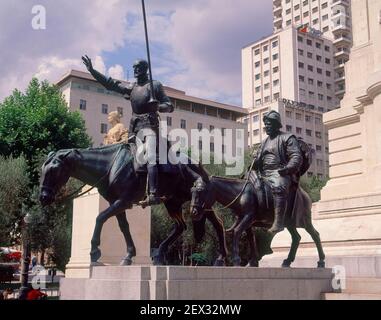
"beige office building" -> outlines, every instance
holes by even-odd
[[[107,119],[108,113],[115,110],[122,114],[122,122],[128,129],[131,116],[131,108],[130,101],[125,99],[119,94],[107,90],[100,84],[88,73],[75,70],[72,70],[66,74],[56,83],[59,87],[70,109],[80,111],[85,121],[88,134],[93,138],[93,146],[101,146],[105,135],[110,128]],[[181,128],[187,131],[189,138],[191,138],[190,129],[212,129],[216,128],[221,129],[224,133],[224,129],[233,129],[233,150],[235,150],[236,129],[247,131],[246,125],[236,121],[241,117],[247,115],[247,110],[243,108],[239,107],[207,100],[187,95],[184,91],[177,90],[169,87],[164,87],[166,93],[172,101],[175,108],[174,113],[164,113],[160,114],[161,120],[167,122],[168,127],[168,131],[175,128]],[[244,146],[247,147],[247,137],[243,133]],[[237,151],[242,155],[244,150],[237,148]],[[212,152],[214,147],[212,138],[211,146]],[[189,147],[191,142],[188,142]]]
[[[262,119],[263,113],[273,109],[281,113],[284,124],[284,130],[304,139],[316,151],[314,162],[308,175],[316,174],[320,177],[328,175],[328,163],[327,132],[322,123],[322,113],[335,109],[338,105],[339,101],[335,94],[334,63],[332,56],[334,48],[332,40],[320,35],[301,32],[296,28],[292,26],[286,29],[247,46],[242,49],[242,72],[243,106],[248,109],[250,114],[244,120],[248,125],[248,143],[250,147],[263,140],[265,136],[262,125]]]
[[[335,63],[335,95],[340,101],[343,97],[345,92],[345,75],[344,64],[348,61],[350,50],[352,43],[351,0],[273,0],[273,19],[274,33],[279,32],[291,26],[300,27],[307,26],[316,32],[321,32],[324,36],[333,41],[334,49],[332,58]]]

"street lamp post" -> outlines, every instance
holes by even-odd
[[[23,219],[22,242],[22,251],[23,253],[22,258],[21,275],[20,279],[21,285],[19,299],[20,299],[24,300],[28,291],[28,278],[30,259],[31,253],[29,239],[29,229],[28,225],[30,222],[30,216],[28,212]]]

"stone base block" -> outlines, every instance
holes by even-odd
[[[321,299],[325,293],[333,293],[332,280],[333,275],[331,269],[322,269],[302,268],[298,269],[227,267],[192,267],[170,266],[161,267],[151,266],[98,266],[91,268],[91,275],[89,279],[81,279],[67,278],[61,279],[60,288],[60,299],[65,300],[87,300],[91,299],[98,300],[260,300],[267,299],[280,300],[287,299],[298,300],[302,299],[317,300]]]

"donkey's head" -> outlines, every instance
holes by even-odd
[[[191,197],[190,209],[192,216],[193,221],[199,221],[203,218],[204,214],[205,204],[208,192],[206,183],[201,179],[203,178],[199,178],[195,181],[194,185],[191,190],[192,198]]]
[[[42,173],[40,183],[40,194],[39,198],[40,202],[43,206],[49,205],[54,202],[57,193],[60,189],[68,180],[70,176],[69,173],[69,168],[67,163],[66,158],[71,152],[71,150],[62,150],[55,153],[53,152],[49,153],[47,160],[44,163],[42,167]]]

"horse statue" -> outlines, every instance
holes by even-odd
[[[127,247],[127,255],[121,260],[121,265],[130,265],[136,252],[133,240],[131,236],[125,210],[130,208],[144,198],[146,190],[146,170],[137,164],[135,157],[136,148],[135,144],[120,143],[97,148],[79,149],[65,149],[50,153],[42,167],[40,190],[40,201],[43,206],[53,203],[60,188],[68,181],[69,177],[73,177],[86,184],[97,188],[100,194],[109,202],[110,206],[98,215],[91,242],[91,262],[96,263],[102,255],[99,248],[101,231],[104,223],[112,216],[116,216],[120,229],[123,234]],[[191,189],[196,179],[209,179],[201,165],[192,164],[190,160],[187,164],[170,165],[172,164],[159,165],[159,190],[165,206],[174,223],[174,227],[166,239],[160,244],[158,252],[153,258],[154,265],[162,265],[165,261],[165,256],[170,245],[175,242],[187,227],[182,214],[182,205],[191,199]],[[221,219],[213,212],[209,212],[206,216],[213,226],[217,234],[220,243],[219,254],[215,262],[216,266],[224,265],[227,254],[224,229]],[[193,228],[197,228],[197,221]]]
[[[191,211],[193,216],[193,220],[204,222],[213,205],[217,202],[226,208],[230,208],[237,218],[232,227],[227,230],[227,232],[233,232],[233,237],[232,260],[234,266],[240,266],[241,260],[239,253],[239,242],[243,232],[246,232],[250,247],[250,258],[248,266],[257,267],[263,255],[272,253],[271,246],[271,241],[274,236],[271,232],[257,232],[253,234],[252,227],[257,227],[261,230],[266,230],[271,227],[274,219],[274,210],[272,196],[270,190],[265,191],[268,186],[258,183],[258,178],[253,170],[252,171],[247,174],[245,179],[239,179],[213,176],[209,177],[206,188],[198,186],[197,181],[192,189]],[[312,202],[308,195],[299,187],[295,192],[291,203],[299,203],[299,208],[295,207],[286,214],[285,225],[292,238],[292,242],[288,257],[282,262],[282,267],[290,267],[295,258],[301,237],[297,231],[298,227],[304,228],[311,236],[317,248],[319,259],[316,267],[325,268],[325,256],[318,231],[313,227],[311,216],[311,212]],[[199,233],[198,238],[202,237],[203,228],[199,228]]]

